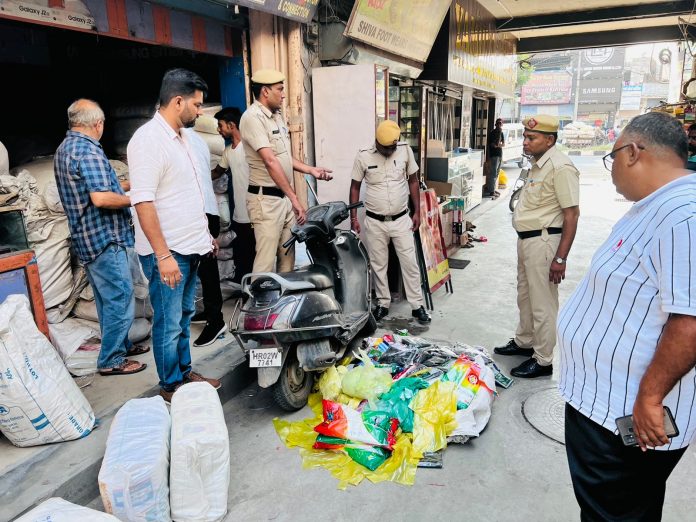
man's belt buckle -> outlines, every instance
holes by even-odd
[[[391,222],[393,220],[392,217],[393,216],[384,216],[384,221],[387,222]]]

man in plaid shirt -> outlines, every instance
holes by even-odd
[[[125,358],[147,352],[150,348],[133,345],[128,339],[128,333],[134,318],[134,294],[126,248],[133,247],[134,241],[129,208],[131,200],[125,193],[99,142],[104,130],[104,113],[96,102],[80,98],[68,108],[69,130],[54,156],[54,171],[60,197],[68,219],[74,250],[83,264],[93,289],[101,329],[102,343],[97,365],[101,375],[120,375],[138,373],[148,365]]]

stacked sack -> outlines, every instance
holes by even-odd
[[[98,354],[100,330],[93,290],[89,284],[84,269],[71,253],[71,238],[67,219],[59,195],[54,173],[53,156],[46,156],[14,168],[9,175],[0,175],[0,193],[17,195],[6,203],[23,206],[29,245],[35,252],[52,342],[58,349],[73,375],[83,375],[95,372]],[[129,266],[133,280],[136,302],[134,322],[129,333],[129,339],[133,342],[139,342],[149,337],[152,327],[151,321],[153,312],[149,299],[148,285],[135,252],[131,250],[129,254]],[[128,170],[126,164],[117,160],[110,160],[120,180],[128,179]],[[78,320],[70,319],[63,327],[55,326],[67,320],[71,312]]]
[[[204,381],[181,386],[172,397],[171,416],[161,396],[130,400],[119,410],[110,428],[105,454],[98,477],[101,496],[106,511],[123,520],[147,520],[189,522],[211,522],[223,520],[226,514],[230,472],[229,438],[221,404],[215,389]]]

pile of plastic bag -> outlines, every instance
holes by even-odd
[[[322,467],[329,470],[340,482],[339,488],[356,485],[366,478],[373,482],[388,480],[407,485],[414,484],[416,469],[424,455],[443,450],[448,442],[463,443],[480,435],[490,419],[496,381],[509,385],[510,380],[500,372],[484,348],[458,344],[439,343],[415,337],[386,335],[380,338],[365,338],[356,365],[332,367],[323,373],[318,382],[319,393],[312,395],[308,403],[316,416],[296,423],[275,419],[274,425],[281,439],[288,447],[299,446],[305,468]]]

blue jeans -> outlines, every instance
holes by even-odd
[[[181,383],[191,370],[190,339],[190,323],[195,311],[195,297],[196,275],[200,255],[181,255],[172,251],[174,260],[178,263],[182,278],[178,285],[173,289],[162,282],[157,263],[154,255],[139,256],[144,273],[148,280],[150,297],[154,312],[152,336],[154,357],[160,381],[158,385],[166,391],[173,391],[177,385]]]
[[[133,286],[126,248],[111,242],[99,255],[95,260],[85,265],[86,274],[93,289],[101,331],[101,348],[97,363],[98,369],[107,369],[117,367],[123,364],[127,350],[131,348],[132,344],[128,339],[128,333],[134,319],[135,304]]]

